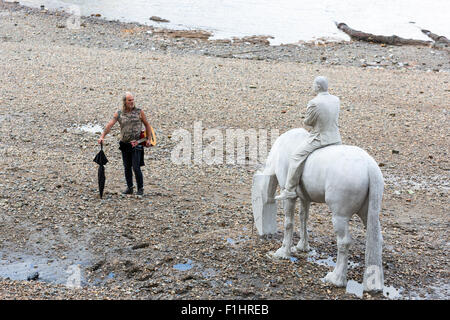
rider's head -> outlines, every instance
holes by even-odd
[[[322,76],[317,76],[319,77],[316,77],[313,84],[313,88],[315,92],[327,92],[328,90],[328,82],[327,78]]]

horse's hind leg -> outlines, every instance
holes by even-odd
[[[368,206],[368,196],[367,196],[363,204],[357,213],[357,214],[360,218],[363,223],[365,228],[367,228],[367,224]]]
[[[349,251],[351,243],[351,236],[349,230],[349,221],[352,215],[340,215],[337,213],[333,212],[333,216],[332,219],[334,230],[337,236],[337,245],[338,249],[337,260],[336,265],[333,271],[327,274],[324,280],[333,284],[340,287],[345,286],[347,282],[347,277],[348,259]]]
[[[294,216],[294,211],[295,207],[296,199],[288,199],[284,201],[284,211],[285,215],[284,228],[284,236],[282,245],[276,252],[272,254],[275,258],[279,258],[288,259],[291,255],[291,248],[293,240]]]
[[[308,238],[307,223],[309,214],[310,202],[306,200],[300,199],[300,225],[299,227],[300,239],[296,246],[291,249],[295,252],[298,251],[306,252],[310,250],[310,247],[308,242]]]

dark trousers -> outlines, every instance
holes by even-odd
[[[138,190],[143,188],[143,175],[140,166],[141,166],[141,162],[143,151],[143,146],[139,146],[134,147],[136,148],[131,148],[131,150],[122,150],[122,156],[124,168],[125,177],[128,188],[133,188],[133,183],[132,170],[134,173]]]

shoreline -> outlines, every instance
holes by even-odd
[[[342,288],[337,288],[319,281],[330,269],[329,265],[311,262],[309,254],[299,254],[296,259],[275,262],[266,258],[267,252],[278,249],[282,240],[282,231],[267,240],[254,234],[250,191],[254,168],[249,165],[175,165],[169,157],[176,144],[171,137],[175,130],[184,128],[190,131],[195,121],[203,121],[204,128],[280,129],[280,133],[302,125],[302,115],[308,101],[313,97],[311,82],[319,73],[330,78],[330,92],[341,98],[340,129],[344,143],[360,146],[378,162],[385,178],[385,192],[380,220],[384,239],[383,258],[386,286],[402,290],[400,299],[448,299],[448,154],[449,68],[448,53],[430,48],[394,47],[357,43],[274,47],[261,44],[225,43],[188,38],[174,38],[163,32],[157,35],[138,25],[87,18],[81,30],[70,30],[65,26],[66,16],[0,4],[1,77],[0,104],[0,271],[32,265],[42,276],[42,281],[0,280],[0,299],[284,299],[359,299]],[[126,91],[132,91],[156,130],[158,146],[145,152],[144,182],[145,194],[142,198],[119,195],[124,186],[123,169],[117,145],[118,127],[114,127],[103,146],[108,159],[104,200],[98,199],[97,166],[92,160],[99,149],[96,133],[69,129],[88,124],[105,125],[120,104],[120,97]],[[336,257],[336,240],[327,206],[313,204],[308,225],[316,260],[333,261]],[[353,242],[349,259],[353,262],[348,279],[362,282],[364,261],[365,231],[357,218],[351,220]],[[80,290],[45,282],[48,268],[58,269],[64,276],[68,267],[75,264],[82,268],[84,285]],[[365,293],[361,299],[388,299],[382,295]],[[283,211],[279,208],[278,217],[279,229],[283,224]]]
[[[208,39],[208,32],[201,30],[174,30],[154,27],[133,22],[122,22],[118,20],[109,20],[91,15],[81,17],[81,28],[77,30],[69,30],[66,26],[66,20],[72,15],[64,11],[33,8],[15,3],[6,3],[2,1],[2,8],[7,8],[14,11],[24,11],[30,14],[47,16],[53,20],[57,29],[68,34],[72,33],[72,44],[87,46],[168,53],[180,55],[191,54],[224,58],[269,61],[287,61],[314,65],[329,66],[339,65],[365,68],[397,70],[417,70],[431,72],[450,72],[450,51],[440,48],[417,46],[400,46],[384,45],[353,41],[333,42],[319,41],[315,43],[307,42],[298,44],[268,45],[268,36],[253,36],[241,38],[213,40]]]

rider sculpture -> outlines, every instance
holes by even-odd
[[[368,291],[379,291],[383,289],[384,279],[382,261],[382,246],[383,242],[379,216],[381,209],[384,186],[382,173],[377,163],[367,152],[356,146],[342,145],[338,127],[339,99],[327,92],[327,80],[323,77],[317,77],[314,82],[314,89],[318,92],[317,97],[309,102],[305,122],[314,128],[309,132],[302,128],[291,129],[279,136],[274,143],[264,164],[253,176],[252,193],[252,207],[256,227],[259,235],[269,235],[277,232],[277,207],[274,198],[278,186],[282,189],[281,195],[275,198],[283,201],[285,218],[283,243],[280,248],[274,252],[269,252],[270,258],[287,259],[297,252],[306,252],[310,250],[307,225],[310,203],[326,203],[331,213],[333,228],[337,238],[337,255],[335,268],[325,276],[324,281],[339,286],[345,286],[347,282],[348,258],[352,241],[349,224],[354,214],[358,215],[366,228],[365,270],[363,280],[363,290]],[[293,247],[294,211],[298,197],[300,201],[299,211],[300,217],[298,244]]]
[[[276,200],[282,200],[297,198],[296,187],[298,186],[302,173],[305,161],[310,154],[315,150],[330,145],[337,144],[341,144],[341,138],[338,127],[338,119],[340,107],[340,103],[339,98],[328,93],[328,79],[322,76],[317,76],[314,81],[313,86],[314,91],[318,93],[317,96],[308,103],[304,124],[312,127],[308,138],[298,145],[290,156],[286,184],[280,195],[275,197]]]

